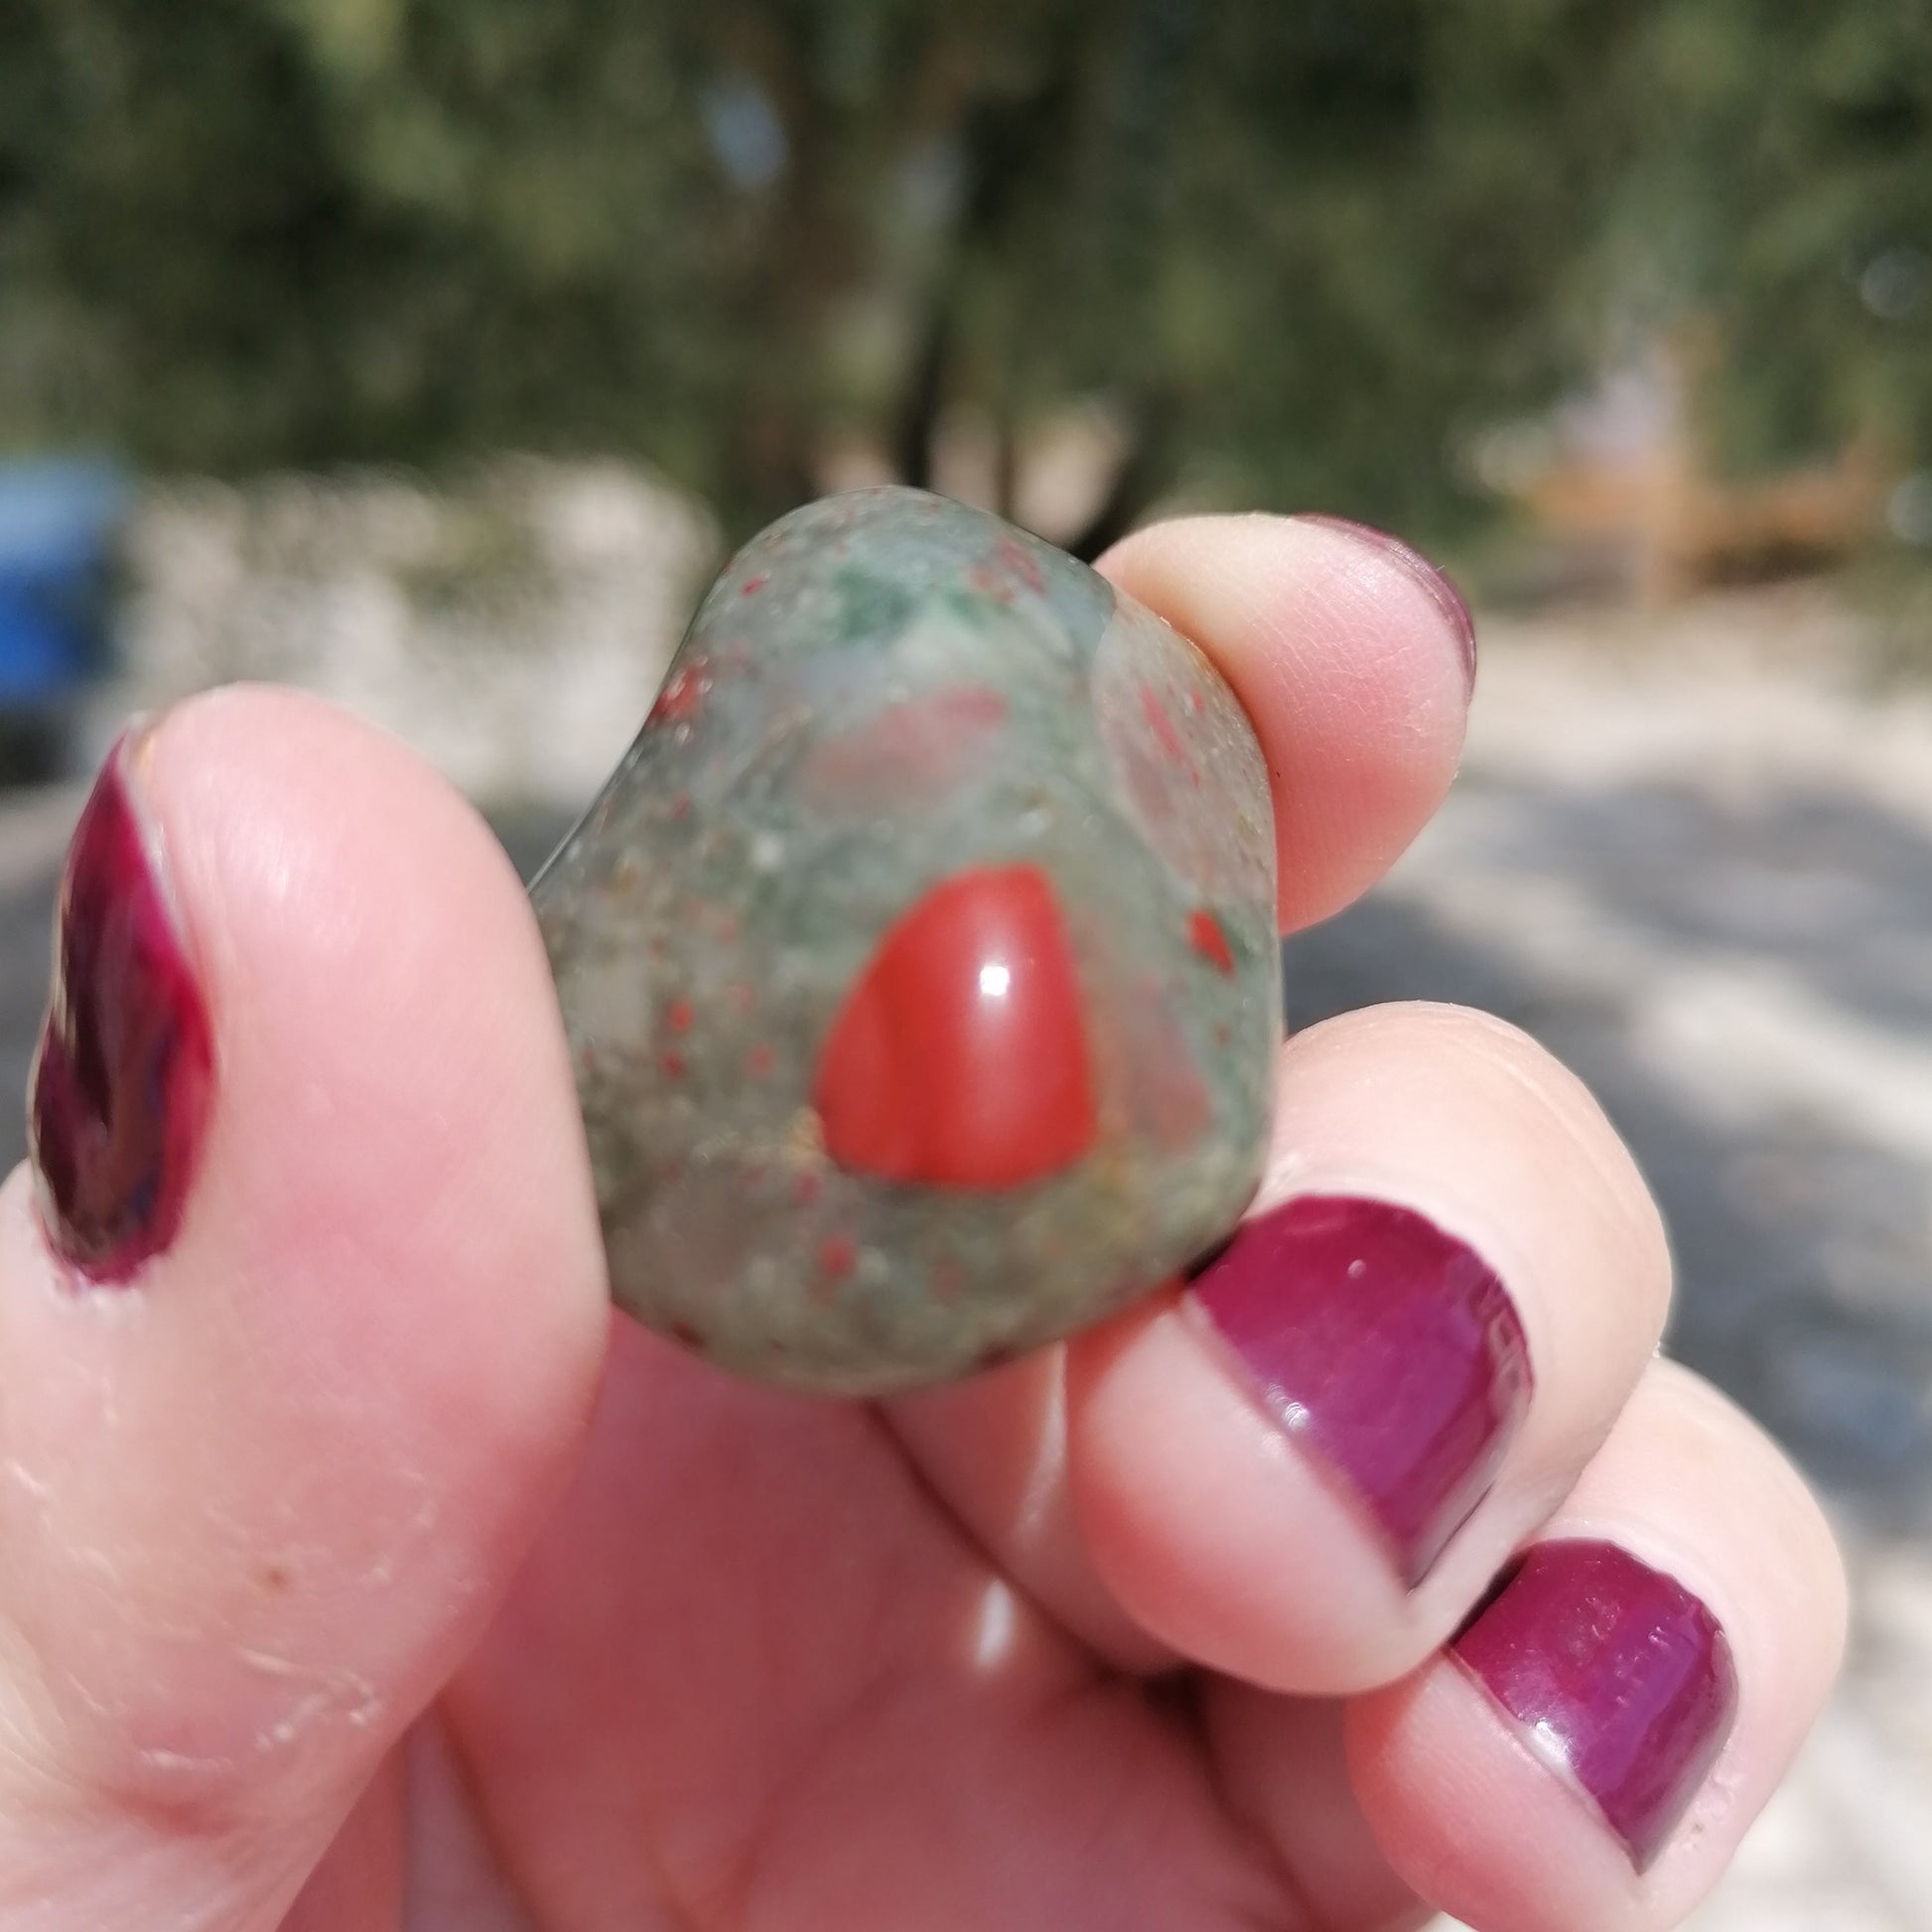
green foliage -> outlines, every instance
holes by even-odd
[[[1931,450],[1932,21],[1920,0],[963,0],[944,9],[895,0],[0,0],[0,432],[20,439],[113,439],[156,464],[226,470],[363,459],[436,462],[493,446],[637,451],[747,522],[806,492],[813,454],[836,432],[875,436],[916,477],[938,403],[971,400],[1006,433],[1076,396],[1111,397],[1139,438],[1114,512],[1185,474],[1262,503],[1324,502],[1430,529],[1468,512],[1454,454],[1465,430],[1548,397],[1603,354],[1607,320],[1641,330],[1712,317],[1724,349],[1711,407],[1741,463],[1877,427],[1908,458]]]
[[[1711,319],[1718,362],[1709,393],[1720,452],[1746,472],[1824,450],[1863,433],[1905,462],[1932,459],[1932,9],[1919,0],[1696,0],[1664,9],[1653,50],[1659,96],[1674,112],[1641,201],[1672,234],[1679,306]]]

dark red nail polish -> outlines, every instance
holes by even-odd
[[[1245,1223],[1191,1283],[1193,1299],[1286,1428],[1357,1497],[1386,1539],[1406,1584],[1419,1582],[1487,1491],[1531,1397],[1532,1377],[1525,1338],[1513,1304],[1494,1271],[1470,1248],[1411,1209],[1363,1197],[1298,1197]]]
[[[1351,519],[1318,512],[1305,514],[1299,519],[1339,531],[1374,549],[1402,568],[1428,593],[1453,628],[1461,654],[1466,680],[1473,689],[1476,669],[1476,631],[1468,604],[1448,574],[1411,546],[1387,532]]]
[[[52,996],[31,1082],[29,1137],[43,1219],[52,1247],[94,1282],[121,1282],[176,1237],[196,1166],[212,1092],[212,1041],[207,1013],[159,877],[154,835],[136,796],[131,768],[141,742],[131,733],[116,745],[83,810],[69,849],[59,900]]]
[[[1501,1588],[1453,1642],[1450,1652],[1519,1725],[1531,1745],[1587,1794],[1642,1871],[1660,1852],[1715,1762],[1733,1720],[1737,1694],[1734,1664],[1722,1626],[1705,1604],[1685,1587],[1610,1543],[1558,1539],[1533,1547]]]

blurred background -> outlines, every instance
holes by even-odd
[[[1393,526],[1452,564],[1480,610],[1484,667],[1468,763],[1452,804],[1382,891],[1287,952],[1296,1017],[1404,996],[1474,1000],[1528,1027],[1593,1082],[1670,1211],[1684,1278],[1675,1346],[1786,1437],[1832,1503],[1861,1588],[1852,1672],[1812,1748],[1699,1927],[1932,1929],[1932,14],[1920,0],[0,0],[0,1076],[20,1090],[44,992],[53,885],[84,768],[126,709],[244,674],[305,682],[392,725],[484,802],[518,859],[533,864],[630,737],[691,600],[729,542],[819,490],[893,477],[984,502],[1090,556],[1139,519],[1178,506],[1325,508]]]

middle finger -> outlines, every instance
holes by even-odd
[[[1517,1545],[1556,1507],[1608,1432],[1655,1349],[1668,1302],[1669,1258],[1659,1217],[1626,1152],[1583,1086],[1522,1033],[1466,1009],[1415,1005],[1366,1010],[1310,1030],[1284,1050],[1270,1172],[1240,1231],[1187,1288],[1073,1343],[1068,1356],[1068,1469],[1085,1550],[1099,1577],[1136,1623],[1186,1657],[1281,1691],[1345,1694],[1397,1678],[1452,1634]]]

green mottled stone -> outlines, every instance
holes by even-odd
[[[991,516],[914,490],[878,488],[813,503],[771,526],[735,557],[703,601],[645,727],[598,801],[533,887],[579,1080],[616,1299],[640,1319],[738,1372],[822,1392],[873,1393],[945,1379],[1068,1333],[1164,1280],[1230,1231],[1260,1176],[1281,1023],[1272,825],[1266,770],[1248,719],[1201,652],[1081,564]],[[1047,1173],[997,1187],[883,1176],[835,1160],[814,1101],[834,1025],[889,934],[937,889],[978,868],[1024,868],[1050,881],[1083,1005],[1091,1067],[1091,1144]],[[941,1119],[952,1095],[917,1097]]]

